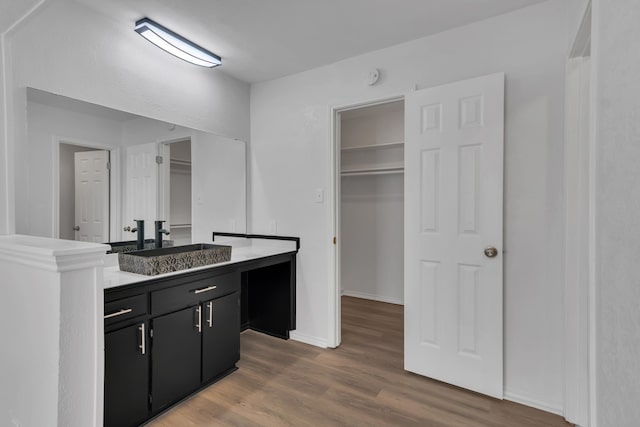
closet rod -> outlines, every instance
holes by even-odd
[[[374,175],[399,174],[404,173],[404,167],[398,167],[396,168],[379,168],[352,170],[351,171],[347,170],[341,172],[341,176],[351,176]]]

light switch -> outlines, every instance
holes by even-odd
[[[323,203],[324,201],[324,189],[320,188],[315,190],[315,196],[314,198],[316,203]]]

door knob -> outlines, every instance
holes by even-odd
[[[74,232],[75,231],[79,231],[80,229],[81,228],[77,225],[73,227]]]
[[[131,231],[131,227],[129,226],[127,226],[123,228],[123,231]]]
[[[484,249],[484,253],[487,257],[492,258],[497,256],[498,252],[498,250],[494,247],[488,247]]]

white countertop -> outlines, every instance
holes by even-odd
[[[282,254],[296,250],[296,243],[292,241],[283,241],[256,239],[234,238],[225,238],[219,237],[213,244],[229,245],[232,246],[231,257],[231,261],[168,273],[153,276],[149,276],[120,271],[118,265],[117,254],[107,254],[104,271],[104,288],[106,289],[154,279],[178,275],[183,273],[207,269],[260,258]]]

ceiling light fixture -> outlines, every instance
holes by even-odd
[[[221,58],[214,54],[146,17],[137,21],[135,25],[135,31],[152,43],[169,53],[179,58],[196,65],[212,68],[221,65]]]

